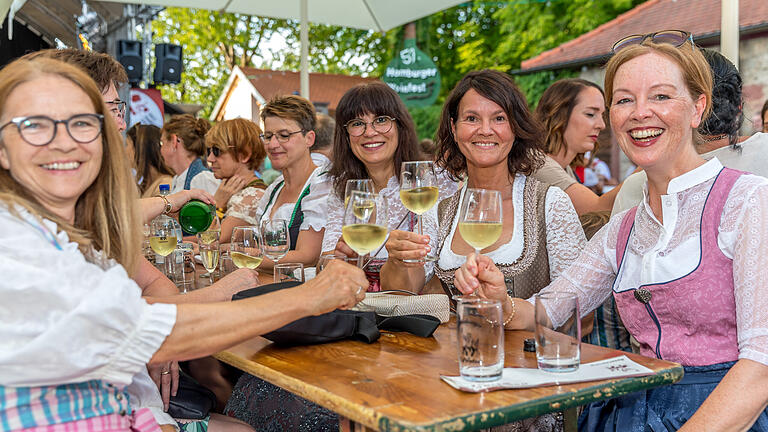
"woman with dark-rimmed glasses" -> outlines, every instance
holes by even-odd
[[[614,216],[590,241],[576,262],[542,292],[567,292],[577,294],[584,315],[613,295],[627,330],[638,340],[643,355],[681,363],[686,371],[682,380],[674,385],[634,393],[587,406],[580,420],[580,430],[592,431],[701,430],[768,430],[768,335],[768,256],[764,252],[768,242],[768,179],[723,167],[717,159],[706,161],[696,152],[697,128],[711,110],[712,78],[709,65],[684,32],[658,40],[658,33],[636,37],[633,44],[622,43],[606,66],[605,91],[611,126],[619,144],[629,159],[647,173],[643,203]],[[454,282],[461,291],[499,299],[507,294],[501,272],[485,257],[471,258],[456,272]],[[516,298],[516,313],[506,317],[509,329],[534,329],[533,303]],[[556,326],[565,318],[559,304],[545,303],[548,317]]]
[[[356,86],[345,93],[337,106],[336,117],[336,131],[334,141],[334,159],[329,173],[333,179],[333,190],[328,201],[328,221],[322,247],[323,253],[336,253],[352,257],[358,256],[341,238],[346,182],[351,179],[372,179],[374,192],[385,198],[388,204],[388,217],[390,234],[395,236],[405,231],[413,232],[416,219],[400,202],[400,171],[403,162],[420,160],[420,147],[412,118],[397,93],[384,83],[374,82]],[[369,291],[380,291],[379,273],[388,256],[386,248],[382,246],[379,251],[371,254],[372,258],[365,269],[370,281]],[[429,248],[435,251],[437,247],[437,221],[436,208],[424,214],[424,234],[429,235]],[[451,180],[445,172],[438,171],[439,200],[449,197],[457,191],[457,184]],[[425,276],[427,280],[432,276],[433,262],[424,263]]]

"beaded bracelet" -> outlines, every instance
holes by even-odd
[[[506,326],[513,318],[516,312],[515,303],[514,299],[508,294],[507,295],[507,296],[512,304],[512,311],[510,315],[503,323],[503,327],[507,327]]]

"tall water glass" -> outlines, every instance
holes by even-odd
[[[501,302],[497,300],[485,299],[474,296],[457,297],[458,343],[458,351],[460,374],[465,379],[476,381],[490,381],[500,379],[502,374],[504,362],[504,333]]]
[[[579,309],[578,297],[571,293],[540,293],[535,295],[535,324],[536,352],[538,368],[550,372],[570,372],[578,369],[580,362],[581,323]],[[545,308],[546,303],[552,310],[557,309],[559,315],[565,318],[564,323],[556,327],[552,324]]]

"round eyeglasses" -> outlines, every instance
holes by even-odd
[[[12,124],[15,125],[21,138],[30,145],[37,146],[43,146],[49,144],[54,140],[58,130],[57,124],[64,124],[68,134],[75,141],[81,144],[89,143],[95,140],[102,132],[104,115],[98,114],[77,114],[68,119],[60,120],[55,120],[46,116],[40,116],[18,117],[12,119],[0,127],[0,133],[8,126]]]
[[[621,39],[614,44],[612,48],[612,53],[615,53],[628,46],[633,45],[641,45],[646,39],[650,39],[653,42],[659,44],[666,43],[678,47],[682,46],[686,41],[690,41],[692,48],[694,44],[693,41],[692,34],[686,31],[680,30],[666,30],[645,34],[637,34],[628,36]]]
[[[123,119],[125,118],[127,103],[118,99],[114,99],[116,100],[106,102],[107,106],[108,105],[113,116]]]
[[[388,116],[379,116],[374,118],[372,122],[366,122],[362,119],[356,118],[349,121],[345,124],[345,127],[350,136],[357,137],[364,134],[369,124],[370,124],[373,130],[381,134],[387,133],[391,130],[396,119]]]
[[[276,133],[267,132],[259,135],[259,136],[263,141],[265,145],[271,142],[272,138],[275,137],[279,143],[284,143],[290,140],[291,136],[295,134],[305,132],[305,130],[301,129],[293,132],[289,132],[286,130],[279,131]]]

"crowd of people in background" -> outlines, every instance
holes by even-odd
[[[686,375],[680,383],[587,405],[579,420],[580,430],[705,430],[768,430],[768,302],[765,246],[768,242],[768,100],[761,109],[762,131],[743,138],[742,80],[737,69],[719,53],[694,47],[687,33],[671,31],[658,41],[655,33],[618,42],[606,67],[605,88],[583,79],[561,79],[546,89],[533,112],[510,75],[491,70],[468,72],[446,98],[435,136],[419,140],[414,122],[401,98],[386,83],[370,82],[347,90],[332,116],[316,112],[311,101],[295,95],[276,96],[260,108],[260,119],[228,119],[214,124],[190,114],[171,116],[162,127],[136,124],[126,130],[126,106],[116,91],[128,80],[120,64],[108,55],[75,50],[47,50],[23,56],[0,71],[0,268],[6,276],[0,291],[7,314],[0,323],[0,419],[12,429],[66,426],[71,429],[165,431],[338,430],[337,415],[248,374],[216,391],[224,408],[201,421],[174,420],[165,411],[179,381],[179,361],[196,360],[305,316],[352,307],[369,292],[400,288],[416,293],[470,294],[501,301],[505,329],[533,329],[532,296],[539,292],[568,292],[578,295],[587,342],[682,363]],[[229,301],[235,293],[264,283],[255,270],[239,269],[207,287],[181,296],[173,283],[141,255],[141,225],[164,213],[173,216],[192,198],[213,205],[221,221],[221,243],[228,243],[234,228],[285,219],[290,248],[280,261],[314,266],[323,255],[358,258],[342,236],[348,180],[368,180],[371,193],[388,201],[386,244],[371,253],[364,271],[340,258],[300,286],[236,302]],[[504,219],[500,237],[480,253],[457,233],[459,213],[468,188],[499,191]],[[404,162],[434,161],[439,203],[419,218],[399,200]],[[595,154],[608,131],[637,170],[621,182]],[[504,430],[561,431],[564,419],[558,412],[507,425]],[[203,383],[223,382],[214,359],[185,366],[200,369]],[[555,303],[545,305],[551,322],[560,323],[564,314]],[[258,269],[271,271],[277,262],[265,257]],[[170,184],[170,194],[160,197],[160,184]]]

